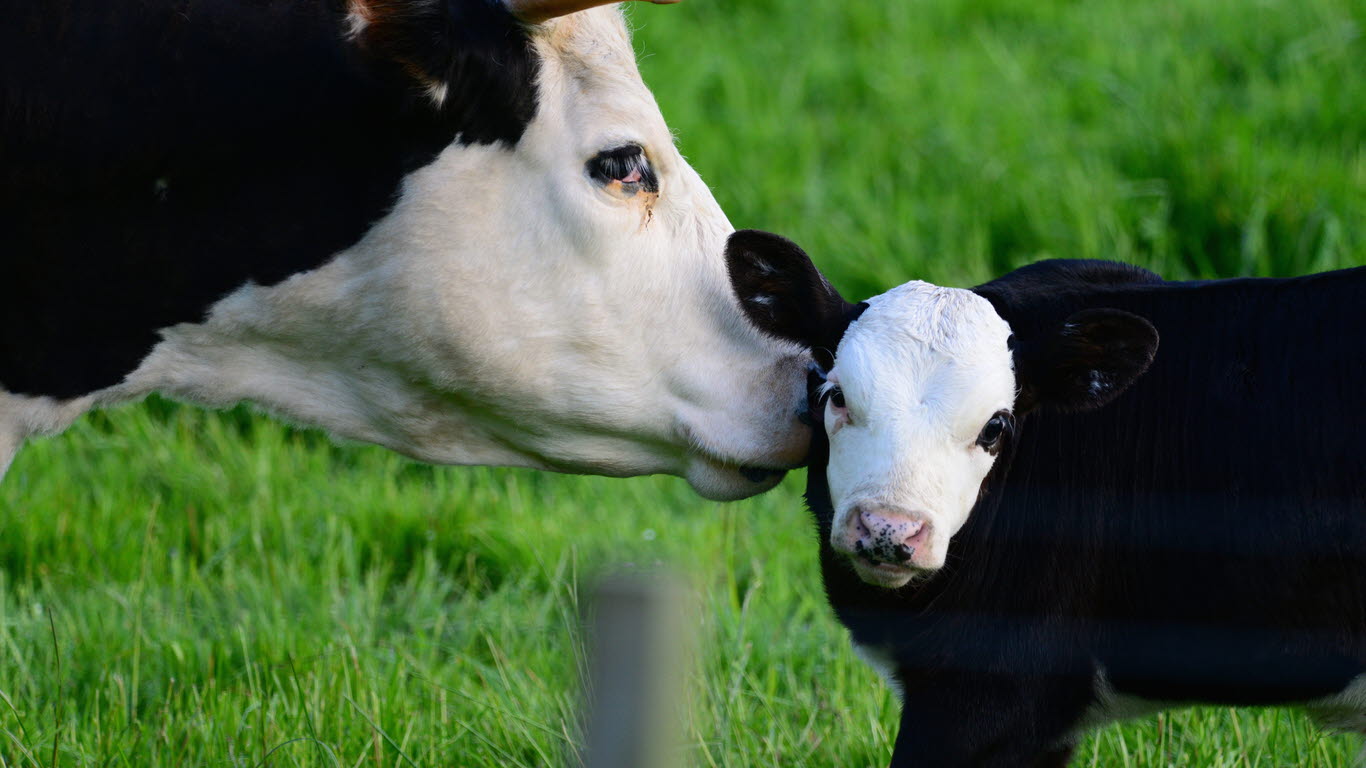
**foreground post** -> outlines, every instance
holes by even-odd
[[[592,608],[592,649],[585,747],[580,761],[585,768],[674,768],[679,762],[681,724],[686,713],[683,681],[689,671],[685,602],[685,591],[663,575],[614,579],[605,580],[597,589]]]

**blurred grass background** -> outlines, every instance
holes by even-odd
[[[694,698],[686,751],[692,766],[885,766],[897,713],[889,691],[853,655],[821,596],[800,471],[769,495],[732,505],[703,502],[670,477],[617,481],[506,470],[433,468],[274,423],[245,409],[212,414],[159,401],[87,417],[64,436],[30,444],[0,487],[0,766],[320,765],[529,766],[562,763],[575,745],[582,656],[578,604],[594,573],[672,563],[698,589],[699,662],[685,674]],[[1097,257],[1134,261],[1172,278],[1295,274],[1366,263],[1366,5],[1345,0],[1189,0],[1181,4],[1114,0],[913,0],[877,3],[692,0],[678,7],[633,9],[643,70],[686,154],[711,185],[736,226],[772,229],[800,241],[847,296],[866,296],[913,277],[966,286],[1042,257]],[[1348,766],[1359,741],[1319,733],[1296,711],[1196,709],[1104,729],[1082,744],[1078,766]]]

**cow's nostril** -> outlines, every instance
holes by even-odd
[[[785,474],[784,470],[777,470],[758,467],[750,467],[746,466],[739,469],[740,474],[747,480],[754,483],[760,483],[765,482],[775,477]]]
[[[896,545],[893,554],[894,560],[898,562],[907,562],[913,557],[915,549],[903,543]]]

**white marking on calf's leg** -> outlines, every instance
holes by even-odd
[[[1116,722],[1121,722],[1150,716],[1166,709],[1184,706],[1179,703],[1159,701],[1122,693],[1113,686],[1104,667],[1097,665],[1093,680],[1093,694],[1095,701],[1087,710],[1073,732],[1073,738],[1080,738],[1085,732]]]
[[[1366,735],[1366,675],[1360,675],[1354,679],[1338,694],[1311,702],[1305,708],[1321,728],[1357,733]],[[1361,765],[1366,759],[1366,747],[1356,762]]]
[[[896,667],[895,662],[890,652],[887,648],[868,645],[852,642],[852,647],[856,654],[879,674],[892,689],[899,701],[904,701],[904,690],[900,681],[896,676]]]

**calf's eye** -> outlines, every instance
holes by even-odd
[[[632,144],[603,151],[591,158],[586,165],[586,171],[590,177],[600,184],[605,185],[619,184],[622,191],[632,194],[637,191],[658,192],[657,178],[640,146]]]
[[[978,436],[976,444],[990,453],[996,453],[999,449],[1002,439],[1013,429],[1014,423],[1012,413],[1003,410],[995,413],[984,426]]]

